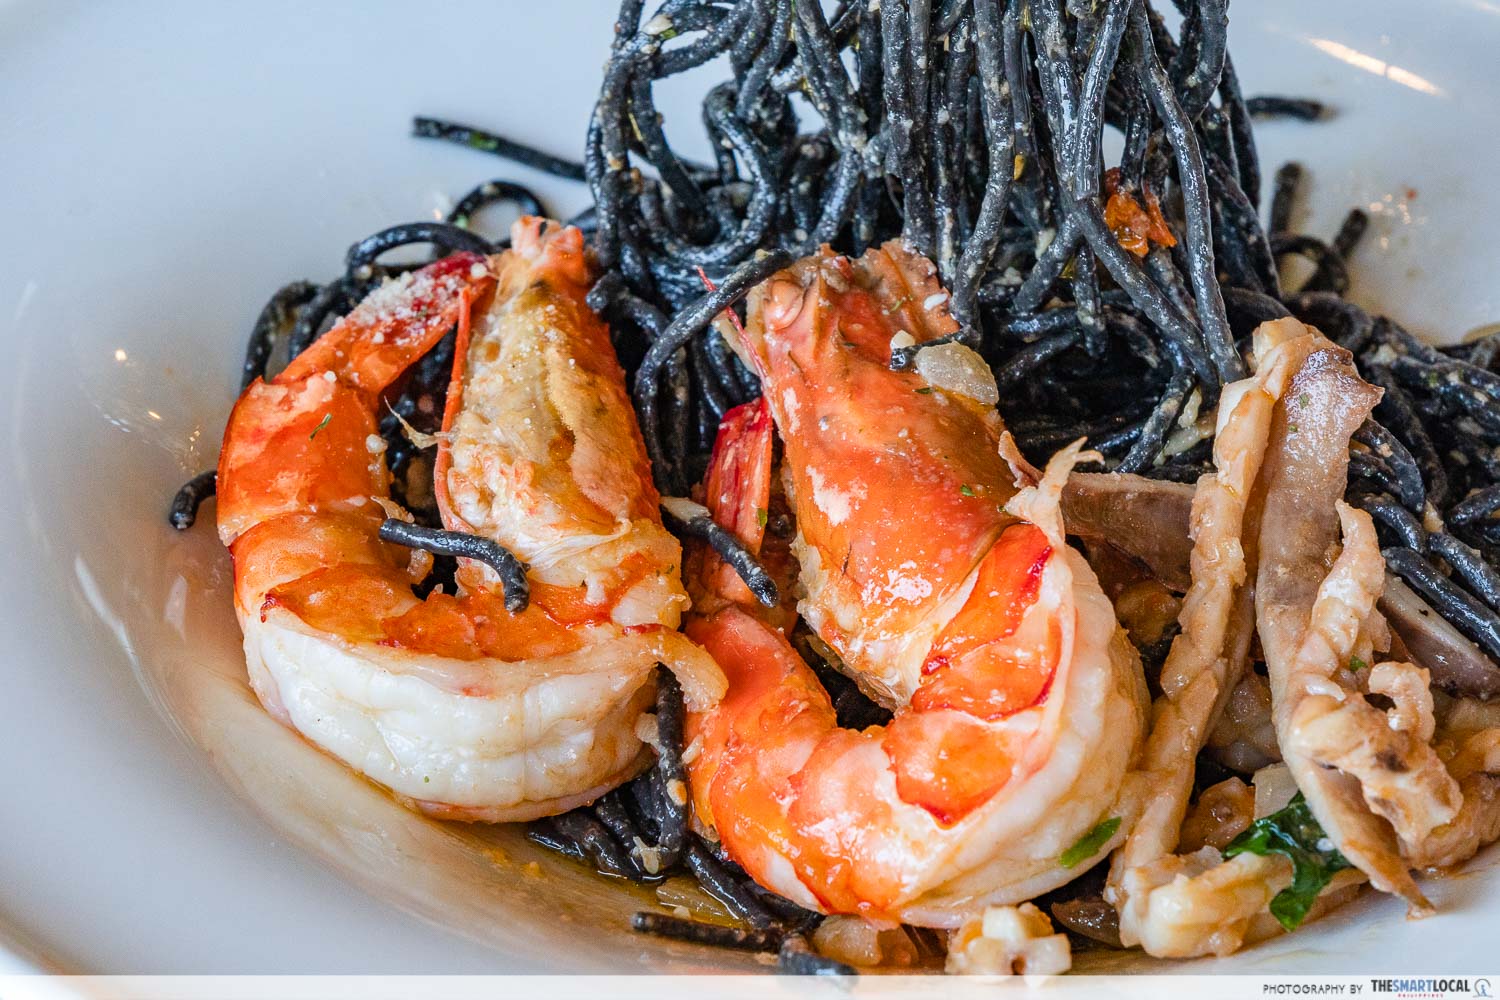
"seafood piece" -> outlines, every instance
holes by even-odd
[[[1272,898],[1292,883],[1293,865],[1283,857],[1241,854],[1226,861],[1215,847],[1206,846],[1190,854],[1165,853],[1146,862],[1111,873],[1115,891],[1137,908],[1120,908],[1122,940],[1127,919],[1132,925],[1132,943],[1140,944],[1148,953],[1160,957],[1186,957],[1230,954],[1244,945],[1257,918],[1267,912]]]
[[[1385,574],[1369,516],[1343,505],[1348,440],[1380,398],[1380,392],[1359,378],[1347,353],[1291,320],[1260,327],[1254,340],[1257,358],[1276,355],[1302,358],[1270,436],[1262,490],[1265,497],[1256,601],[1258,631],[1270,675],[1276,730],[1284,758],[1315,817],[1342,854],[1369,877],[1377,889],[1402,895],[1417,913],[1429,908],[1411,879],[1390,826],[1367,807],[1356,776],[1332,768],[1318,758],[1337,756],[1348,765],[1351,746],[1332,742],[1352,727],[1387,744],[1392,736],[1416,744],[1386,724],[1386,715],[1364,701],[1350,666],[1374,660],[1369,627]],[[1452,789],[1452,806],[1443,805],[1446,794],[1431,802],[1435,824],[1446,821],[1457,809],[1457,788]],[[1337,541],[1340,522],[1344,529],[1344,548],[1330,569],[1326,557]],[[1429,777],[1451,784],[1434,755]]]
[[[982,916],[969,920],[951,936],[945,970],[950,974],[967,975],[1043,975],[1065,973],[1071,968],[1071,952],[1066,936],[1054,931],[1050,919],[1030,902],[1014,906],[991,907],[985,910]]]
[[[269,712],[317,745],[421,810],[444,817],[495,821],[534,818],[585,803],[637,771],[646,756],[633,724],[650,699],[654,666],[660,660],[679,673],[690,701],[704,707],[722,690],[722,675],[703,653],[673,630],[684,598],[676,577],[677,547],[653,519],[655,497],[624,398],[619,368],[599,360],[597,346],[608,342],[582,304],[586,278],[577,231],[545,231],[534,218],[517,223],[513,250],[495,258],[455,255],[382,286],[270,381],[252,383],[231,413],[219,465],[219,532],[235,563],[235,598],[252,686]],[[444,423],[456,433],[444,453],[443,516],[494,536],[520,525],[502,540],[545,567],[546,578],[531,580],[531,605],[509,612],[487,569],[465,562],[458,573],[463,592],[417,598],[411,587],[426,574],[431,558],[382,542],[378,531],[392,503],[377,421],[382,393],[457,323],[461,374]],[[510,403],[491,394],[517,390],[500,369],[532,351],[545,353],[540,371],[586,369],[575,382],[566,375],[529,384],[532,422],[575,413],[599,435],[571,449],[569,416],[552,425],[554,448],[541,462],[511,445],[525,430],[492,425],[488,444],[469,432],[469,411],[511,420]],[[529,493],[495,491],[486,518],[456,504],[501,481],[541,485]],[[625,568],[597,568],[591,551],[610,535]],[[538,537],[564,554],[572,536],[576,561],[523,544]]]
[[[1146,696],[1138,660],[1083,557],[1067,545],[1058,500],[1080,446],[1062,451],[1037,481],[1002,456],[1014,452],[991,405],[890,365],[892,348],[920,344],[953,330],[930,264],[892,244],[852,262],[823,251],[772,278],[751,297],[746,349],[761,374],[767,403],[783,439],[803,597],[797,607],[860,684],[896,709],[891,724],[858,731],[839,729],[828,696],[781,631],[765,622],[758,607],[724,592],[697,607],[686,628],[722,665],[730,685],[714,711],[689,713],[689,737],[700,748],[689,769],[698,822],[714,828],[724,850],[763,885],[815,910],[952,928],[994,904],[1018,903],[1074,877],[1074,866],[1104,853],[1120,835],[1120,788],[1137,752]],[[717,522],[733,531],[745,518],[723,500],[763,504],[761,487],[711,491],[706,498]],[[759,469],[749,451],[720,441],[715,458]],[[709,478],[735,479],[735,470],[714,469]]]
[[[1440,742],[1460,748],[1447,763],[1448,771],[1459,785],[1462,801],[1458,814],[1444,825],[1434,830],[1420,843],[1408,848],[1407,858],[1414,867],[1425,869],[1453,867],[1473,857],[1480,848],[1500,838],[1500,727],[1492,719],[1477,728],[1464,725],[1458,718],[1448,718],[1438,729],[1436,735]]]
[[[1344,455],[1316,436],[1311,443],[1298,440],[1296,424],[1279,425],[1275,463],[1268,463],[1266,519],[1277,526],[1273,544],[1263,546],[1257,613],[1272,684],[1277,730],[1286,760],[1315,815],[1339,850],[1382,890],[1402,895],[1414,916],[1431,911],[1407,868],[1458,863],[1500,832],[1496,798],[1499,760],[1489,751],[1500,739],[1500,729],[1485,728],[1450,741],[1460,749],[1446,765],[1431,741],[1436,727],[1428,671],[1403,662],[1374,662],[1387,640],[1387,626],[1375,610],[1386,576],[1369,515],[1338,503],[1335,525],[1327,502],[1342,493]],[[1324,372],[1315,371],[1298,400],[1313,419],[1340,432],[1352,432],[1377,397],[1323,341]],[[1341,528],[1344,549],[1326,572],[1322,555]],[[1365,700],[1365,693],[1382,694],[1393,706],[1383,711]]]
[[[1397,844],[1415,845],[1458,814],[1462,793],[1429,742],[1435,728],[1428,672],[1405,663],[1383,662],[1356,676],[1350,676],[1375,657],[1368,648],[1360,648],[1363,623],[1371,617],[1385,573],[1370,516],[1339,501],[1336,506],[1343,530],[1343,550],[1316,590],[1305,632],[1292,657],[1286,658],[1273,637],[1267,653],[1276,695],[1274,716],[1284,756],[1300,788],[1318,787],[1330,820],[1319,819],[1344,854],[1369,875],[1378,889],[1401,894],[1418,914],[1429,910],[1392,845],[1387,828],[1364,817],[1382,816],[1395,832]],[[1382,694],[1394,702],[1389,710],[1377,709],[1361,696],[1365,692]],[[1321,800],[1308,795],[1316,813]],[[1268,584],[1272,597],[1284,591]]]
[[[1190,509],[1195,490],[1193,486],[1120,473],[1073,473],[1063,496],[1063,513],[1071,535],[1081,536],[1093,544],[1107,544],[1136,560],[1156,578],[1176,590],[1186,590],[1190,582]],[[1396,576],[1388,572],[1378,607],[1415,662],[1431,672],[1434,686],[1450,694],[1488,698],[1500,695],[1500,668]]]
[[[667,497],[663,505],[671,512],[675,507],[683,521],[716,511],[729,520],[724,526],[765,572],[775,586],[780,601],[775,608],[761,609],[762,618],[782,631],[789,631],[796,618],[793,580],[797,571],[785,531],[770,531],[773,518],[779,528],[785,524],[786,503],[773,470],[773,424],[763,396],[728,411],[722,418],[703,486],[707,508]],[[692,546],[685,554],[684,577],[700,615],[729,603],[754,606],[758,600],[736,570],[710,546]]]
[[[1162,927],[1181,915],[1174,892],[1158,896],[1158,890],[1192,872],[1204,873],[1210,868],[1201,857],[1167,863],[1177,846],[1192,787],[1196,759],[1245,671],[1253,632],[1253,574],[1257,521],[1250,505],[1275,409],[1296,368],[1287,357],[1263,366],[1252,377],[1226,386],[1221,395],[1214,447],[1215,473],[1200,478],[1191,511],[1191,581],[1179,620],[1181,629],[1161,670],[1162,695],[1153,711],[1153,724],[1143,757],[1143,781],[1150,786],[1144,812],[1113,859],[1106,896],[1120,911],[1120,938],[1126,946],[1140,944],[1155,955],[1186,955],[1239,947],[1239,940],[1219,931],[1218,921],[1209,921],[1212,931],[1204,935],[1178,926]],[[1228,907],[1243,924],[1256,909],[1248,904]],[[1245,861],[1236,866],[1233,882],[1244,882]],[[1239,894],[1242,903],[1254,894]]]
[[[1480,727],[1445,737],[1460,750],[1446,766],[1432,742],[1437,726],[1428,671],[1400,661],[1375,662],[1389,647],[1389,629],[1375,608],[1387,577],[1370,517],[1343,503],[1349,440],[1380,396],[1358,376],[1347,352],[1292,319],[1262,324],[1254,338],[1256,376],[1225,389],[1219,436],[1235,433],[1260,454],[1260,471],[1239,495],[1249,498],[1238,547],[1247,555],[1247,587],[1253,586],[1257,631],[1267,664],[1277,744],[1317,826],[1339,866],[1306,915],[1315,916],[1345,899],[1366,878],[1380,890],[1402,895],[1414,916],[1431,910],[1410,876],[1410,867],[1462,861],[1500,831],[1499,729]],[[1221,955],[1277,930],[1256,899],[1271,899],[1289,880],[1285,864],[1273,856],[1242,853],[1222,862],[1213,846],[1186,857],[1169,854],[1179,831],[1163,808],[1153,824],[1149,812],[1115,860],[1111,888],[1120,907],[1122,939],[1134,938],[1157,956]],[[1273,390],[1275,406],[1240,412],[1254,392]],[[1151,836],[1158,853],[1131,850]],[[1378,708],[1365,695],[1381,695],[1392,707]],[[1163,722],[1175,717],[1171,707],[1157,712]]]

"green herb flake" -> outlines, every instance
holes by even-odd
[[[1096,856],[1104,845],[1113,837],[1120,827],[1122,820],[1118,815],[1102,821],[1061,854],[1058,861],[1062,868],[1070,869]]]
[[[970,485],[965,483],[960,485],[959,492],[966,497],[973,497],[977,495],[974,490]]]
[[[322,419],[309,435],[309,440],[315,439],[319,432],[331,422],[331,412],[324,415]]]
[[[1297,397],[1297,405],[1304,407],[1310,404],[1310,396],[1304,392]]]
[[[928,395],[933,392],[933,388],[930,386],[924,386],[916,389],[915,392],[919,394]]]
[[[1368,663],[1357,656],[1352,656],[1349,662],[1349,668],[1353,673],[1368,668]]]
[[[1289,434],[1297,434],[1299,429],[1297,424],[1288,424],[1288,430]]]
[[[1308,806],[1302,794],[1298,791],[1283,809],[1256,820],[1223,850],[1226,860],[1244,852],[1262,856],[1281,854],[1293,863],[1293,882],[1270,901],[1269,911],[1286,931],[1293,931],[1302,923],[1320,892],[1338,871],[1352,867],[1349,861],[1333,846]]]
[[[885,310],[885,315],[890,315],[900,310],[911,301],[910,297],[903,297],[897,301],[891,306]]]
[[[764,528],[768,522],[768,513],[766,509],[757,507],[756,510],[756,520],[759,527]]]

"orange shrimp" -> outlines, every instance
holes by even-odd
[[[824,251],[771,278],[751,295],[743,349],[761,377],[765,401],[783,441],[802,594],[797,610],[865,691],[895,710],[891,723],[858,732],[839,728],[826,693],[781,631],[731,587],[714,586],[696,604],[686,632],[710,652],[728,675],[728,691],[715,710],[689,713],[689,738],[699,747],[689,769],[697,819],[715,831],[727,853],[766,887],[817,910],[952,927],[991,904],[1022,901],[1074,877],[1061,856],[1117,811],[1122,779],[1137,754],[1147,701],[1139,664],[1092,572],[1066,541],[1057,502],[1078,445],[1059,455],[1038,480],[1019,458],[986,397],[982,365],[963,345],[940,343],[917,352],[916,372],[891,370],[892,347],[934,341],[955,330],[929,263],[893,244],[853,262]],[[746,420],[726,420],[708,477],[736,488],[709,490],[706,500],[718,523],[744,537],[746,504],[764,509],[771,485],[766,441],[745,441]],[[1124,830],[1091,845],[1090,857],[1102,857]]]
[[[723,686],[715,664],[675,630],[686,598],[678,574],[681,550],[661,525],[641,439],[603,326],[582,302],[589,278],[579,234],[523,218],[513,233],[513,250],[490,258],[457,254],[382,286],[271,380],[250,385],[231,414],[218,467],[220,535],[234,557],[236,603],[252,686],[270,712],[328,752],[430,814],[471,820],[518,820],[559,812],[588,801],[634,774],[649,756],[634,731],[659,661],[678,671],[690,701],[706,707]],[[489,568],[464,561],[458,594],[413,594],[431,559],[385,543],[378,532],[391,506],[384,442],[376,431],[382,394],[456,323],[459,345],[436,487],[445,524],[496,539],[530,564],[531,606],[510,613]]]

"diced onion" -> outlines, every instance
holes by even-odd
[[[661,496],[660,501],[660,506],[673,516],[683,521],[690,521],[696,518],[710,516],[707,508],[688,498],[667,496]]]
[[[1276,763],[1257,770],[1252,779],[1255,797],[1254,813],[1257,819],[1275,812],[1285,807],[1298,790],[1297,786],[1287,765],[1283,763]]]
[[[967,396],[986,406],[996,405],[999,398],[998,388],[992,371],[979,354],[963,344],[949,342],[925,347],[918,351],[915,358],[915,370],[930,386]]]
[[[826,957],[859,967],[872,967],[880,965],[883,957],[879,929],[860,917],[835,915],[829,917],[820,924],[813,936],[813,944],[818,953]]]

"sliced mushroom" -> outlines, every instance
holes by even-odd
[[[1074,473],[1070,477],[1062,497],[1062,509],[1067,532],[1090,540],[1105,542],[1142,563],[1156,578],[1174,590],[1185,591],[1190,584],[1189,559],[1192,549],[1189,526],[1195,486],[1151,479],[1128,473]]]
[[[1395,575],[1387,573],[1383,595],[1378,606],[1414,661],[1429,670],[1435,687],[1449,694],[1487,699],[1500,695],[1500,667],[1449,623]]]

